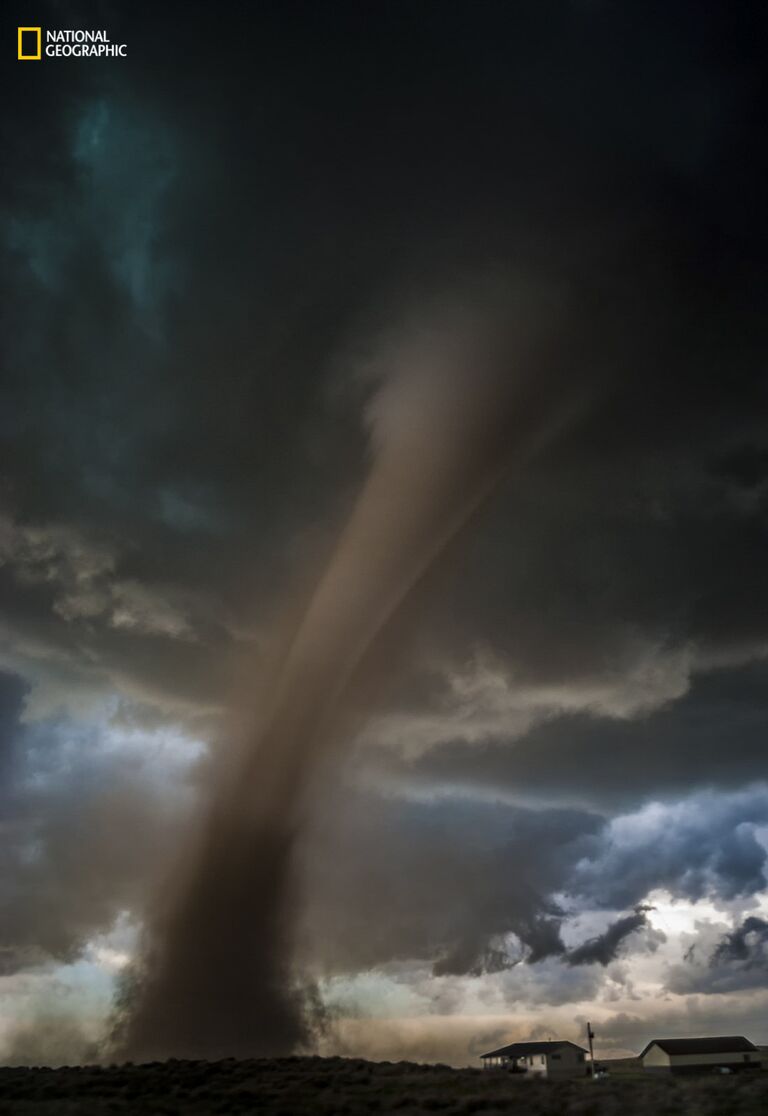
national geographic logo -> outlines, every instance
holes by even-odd
[[[127,58],[127,47],[125,43],[113,43],[105,30],[96,30],[64,29],[43,31],[41,27],[18,27],[18,60],[27,61],[37,61],[43,58]]]

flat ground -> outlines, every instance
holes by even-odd
[[[0,1116],[98,1116],[145,1113],[160,1116],[230,1113],[264,1116],[338,1116],[385,1112],[467,1114],[514,1113],[518,1116],[765,1116],[768,1111],[768,1071],[745,1075],[658,1079],[630,1075],[559,1083],[528,1081],[501,1073],[451,1069],[447,1067],[333,1058],[286,1058],[282,1059],[206,1062],[172,1061],[135,1066],[42,1068],[0,1068]]]

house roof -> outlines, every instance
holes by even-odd
[[[586,1053],[585,1049],[567,1040],[559,1041],[541,1041],[514,1043],[481,1055],[481,1058],[500,1056],[505,1056],[514,1058],[551,1052],[565,1046],[569,1046]]]
[[[712,1036],[700,1038],[663,1039],[651,1040],[638,1057],[643,1058],[650,1048],[655,1045],[669,1055],[712,1054],[757,1051],[757,1047],[743,1036]]]

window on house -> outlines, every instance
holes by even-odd
[[[744,1055],[743,1053],[743,1061],[748,1063],[750,1059],[750,1055],[745,1053]]]
[[[561,1060],[561,1055],[558,1053],[553,1053],[551,1056],[552,1060]]]
[[[541,1064],[544,1065],[545,1063],[545,1055],[542,1054],[540,1057]]]

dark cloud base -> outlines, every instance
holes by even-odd
[[[632,718],[600,716],[596,713],[552,713],[517,739],[490,738],[478,741],[447,740],[405,766],[382,760],[391,770],[421,780],[506,794],[581,803],[609,809],[630,808],[652,798],[668,799],[706,788],[735,789],[764,778],[768,736],[767,669],[763,661],[734,668],[703,672],[692,679],[688,693],[652,712],[641,712]]]

